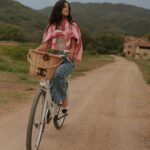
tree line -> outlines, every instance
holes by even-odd
[[[117,33],[101,33],[95,36],[91,34],[87,31],[83,30],[81,30],[82,34],[84,50],[92,54],[114,54],[121,53],[123,49],[123,47],[124,39],[125,35]],[[31,42],[40,43],[42,39],[43,33],[44,31],[39,32],[41,31],[34,30],[31,32],[28,31],[21,27],[16,25],[12,25],[3,23],[0,23],[0,40],[8,41],[27,42]],[[146,34],[145,37],[147,37],[150,41],[150,34]]]
[[[36,43],[41,41],[43,32],[35,29],[31,31],[28,30],[22,27],[15,25],[8,24],[4,23],[0,23],[0,40],[3,41],[10,41],[25,42],[34,42]]]
[[[124,35],[111,33],[101,33],[97,36],[91,36],[88,32],[84,32],[82,33],[84,44],[84,50],[89,51],[90,51],[91,54],[114,54],[121,53],[123,49],[124,37]]]

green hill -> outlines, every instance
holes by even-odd
[[[86,4],[74,2],[75,3],[71,3],[72,9],[72,13],[74,20],[80,24],[83,33],[90,41],[90,36],[97,37],[102,33],[118,33],[125,34],[142,35],[150,33],[150,10],[142,8],[129,5],[122,4],[100,3],[86,3]],[[48,17],[53,7],[48,7],[44,9],[40,10],[34,10],[19,3],[13,0],[0,0],[0,40],[26,41],[30,41],[37,42],[41,41],[42,35],[46,25],[48,22]]]
[[[72,14],[74,19],[80,24],[82,29],[92,32],[95,36],[96,33],[96,35],[102,32],[123,33],[125,34],[142,35],[147,33],[150,32],[150,10],[130,5],[122,4],[102,3],[88,3],[86,4],[74,2],[75,3],[71,3],[72,9]],[[46,8],[39,11],[41,12],[47,16],[49,16],[50,13],[52,9],[50,6]]]
[[[23,5],[13,0],[0,0],[0,41],[1,39],[8,40],[21,40],[19,41],[28,40],[32,40],[41,38],[41,31],[43,32],[44,29],[47,22],[47,17],[46,17],[38,11],[34,10]],[[17,31],[17,35],[16,33]]]

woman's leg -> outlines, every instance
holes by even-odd
[[[63,101],[62,99],[62,107],[66,108],[68,105],[68,99],[64,99]]]
[[[59,66],[56,70],[54,76],[54,77],[51,83],[51,90],[50,88],[52,98],[55,103],[60,103],[62,100],[62,104],[64,108],[65,107],[68,105],[67,94],[67,88],[66,77],[73,71],[74,65],[70,64],[72,63],[66,62],[68,63],[64,63]]]

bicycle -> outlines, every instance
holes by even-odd
[[[52,81],[43,79],[39,82],[40,87],[38,92],[34,99],[31,110],[28,123],[26,139],[26,149],[29,150],[38,150],[39,148],[42,137],[46,124],[49,124],[53,119],[54,127],[57,129],[61,129],[64,123],[65,119],[68,114],[69,113],[63,113],[61,109],[62,109],[62,105],[61,103],[57,104],[52,101],[50,93],[50,82]],[[65,79],[67,80],[66,85],[67,83],[67,93],[68,91],[68,86],[70,79],[71,74]]]

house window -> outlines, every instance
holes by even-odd
[[[132,53],[129,51],[127,51],[127,54],[130,55]]]
[[[143,56],[146,57],[148,55],[145,51],[145,53],[143,53]]]

